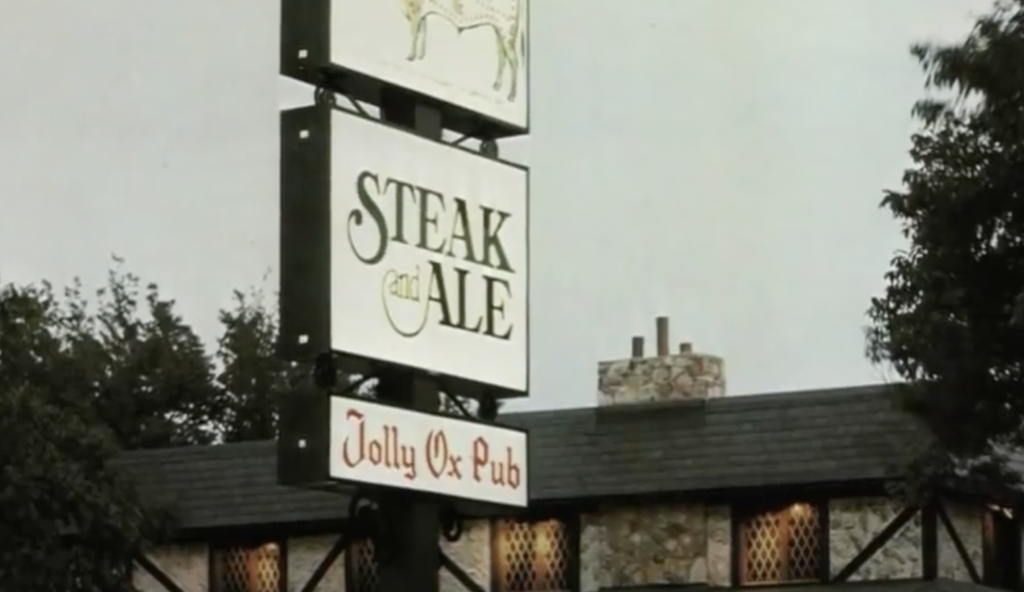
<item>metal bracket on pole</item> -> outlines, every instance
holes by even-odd
[[[461,516],[453,506],[449,505],[440,507],[439,518],[442,536],[449,542],[456,542],[461,539],[464,532],[464,524]]]
[[[370,117],[358,101],[340,90],[343,88],[342,81],[344,75],[328,68],[320,69],[320,83],[316,85],[314,92],[314,100],[317,105],[325,105],[335,109],[339,109],[337,102],[337,95],[341,95],[345,97],[356,111],[361,115],[365,117]]]
[[[314,383],[318,388],[328,391],[332,391],[336,388],[338,383],[339,373],[336,363],[338,355],[336,352],[328,351],[320,354],[315,357],[312,371]],[[357,391],[362,386],[370,380],[380,377],[370,374],[361,377],[357,380],[348,384],[342,388],[339,394],[345,394]]]

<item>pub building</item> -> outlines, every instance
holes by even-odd
[[[924,433],[882,386],[726,397],[722,358],[694,352],[688,343],[669,353],[667,331],[659,335],[657,356],[644,357],[642,340],[634,339],[632,358],[599,363],[596,407],[501,415],[499,422],[529,429],[529,509],[470,513],[456,543],[439,536],[439,544],[454,567],[439,572],[443,592],[639,591],[747,587],[773,588],[806,586],[807,591],[960,592],[1021,588],[1021,521],[1014,515],[1023,500],[946,490],[921,507],[888,494],[887,482]],[[141,592],[375,592],[377,584],[373,545],[365,541],[346,544],[348,495],[278,486],[275,441],[130,452],[120,458],[145,494],[169,501],[180,525],[173,541],[138,558],[132,576]]]

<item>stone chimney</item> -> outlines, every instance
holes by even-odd
[[[601,362],[598,366],[599,382],[598,405],[602,406],[661,401],[701,400],[725,395],[724,360],[720,357],[706,354],[694,353],[691,343],[680,343],[677,353],[670,353],[668,317],[658,317],[656,321],[657,329],[657,351],[655,357],[644,357],[644,337],[634,337],[632,341],[632,358]]]

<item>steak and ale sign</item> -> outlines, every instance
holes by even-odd
[[[340,110],[331,115],[331,339],[334,350],[366,358],[394,363],[521,392],[527,389],[528,299],[528,170],[423,138]]]

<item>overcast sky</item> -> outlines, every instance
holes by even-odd
[[[864,313],[900,240],[894,223],[877,206],[884,188],[896,188],[907,159],[911,103],[921,95],[922,75],[906,51],[911,41],[960,38],[989,0],[544,0],[531,2],[532,136],[502,145],[503,154],[532,166],[532,398],[517,409],[591,405],[595,399],[597,361],[628,356],[631,335],[645,334],[652,349],[655,316],[670,315],[674,342],[693,341],[697,350],[725,356],[730,395],[879,382],[884,377],[863,358]],[[156,281],[205,338],[215,337],[217,309],[229,305],[232,289],[263,284],[277,290],[278,109],[308,101],[312,90],[278,80],[278,0],[33,0],[4,11],[0,30],[0,281],[49,279],[61,285],[79,275],[90,287],[102,283],[114,252],[147,281]]]

